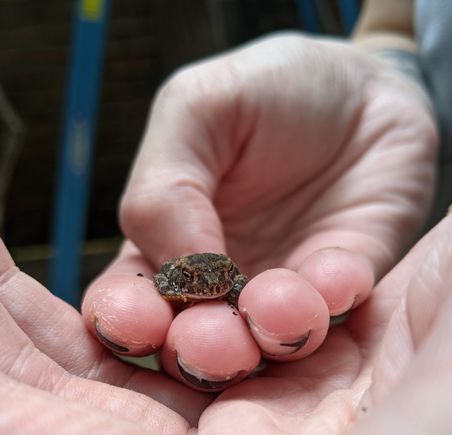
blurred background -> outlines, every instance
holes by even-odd
[[[359,1],[237,0],[139,0],[113,1],[103,17],[106,25],[104,56],[99,59],[101,73],[92,149],[88,181],[88,193],[81,200],[86,202],[86,227],[82,232],[80,275],[77,279],[77,294],[112,258],[121,241],[117,220],[117,204],[144,128],[150,103],[159,85],[178,66],[227,49],[266,33],[278,30],[299,29],[309,32],[347,35],[361,6]],[[50,275],[55,252],[52,248],[56,226],[55,209],[57,186],[61,181],[62,152],[71,64],[75,40],[74,30],[80,23],[80,4],[89,12],[101,6],[103,0],[0,0],[0,233],[19,266],[44,284],[52,286]]]

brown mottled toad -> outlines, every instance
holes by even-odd
[[[161,265],[160,272],[153,277],[154,283],[162,296],[173,303],[179,309],[183,309],[197,302],[215,299],[226,300],[236,307],[239,295],[248,280],[246,276],[242,275],[230,258],[225,255],[212,253],[199,253],[173,259]]]

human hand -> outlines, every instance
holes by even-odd
[[[450,344],[450,332],[452,328],[452,277],[450,266],[452,259],[452,216],[448,216],[416,245],[400,263],[379,283],[366,303],[352,312],[345,323],[332,328],[321,348],[314,354],[302,360],[286,363],[272,363],[254,379],[246,380],[222,393],[203,413],[199,422],[199,434],[224,435],[240,433],[279,434],[336,434],[363,435],[398,434],[445,434],[450,432],[452,418],[449,410],[452,397],[452,348]]]
[[[146,132],[121,205],[121,224],[128,239],[114,263],[87,290],[82,309],[88,328],[115,352],[133,355],[151,354],[161,347],[162,366],[171,376],[197,388],[218,390],[244,379],[257,365],[261,354],[276,361],[298,360],[313,352],[325,339],[330,316],[338,315],[365,301],[375,282],[394,264],[420,228],[431,202],[436,146],[435,130],[428,107],[408,82],[389,73],[387,68],[350,45],[289,35],[270,38],[180,71],[163,87],[154,104]],[[228,252],[241,271],[252,278],[239,298],[239,317],[224,303],[203,303],[188,309],[175,317],[170,305],[157,293],[151,280],[135,276],[140,273],[149,279],[167,259],[193,252]]]
[[[332,329],[323,346],[314,354],[302,360],[285,363],[272,362],[254,379],[246,380],[222,393],[209,407],[210,397],[151,372],[131,367],[114,359],[84,329],[80,316],[72,308],[55,298],[37,283],[16,269],[3,246],[0,247],[0,342],[2,349],[0,360],[0,394],[1,408],[0,431],[6,433],[60,433],[63,426],[66,432],[87,433],[154,433],[177,434],[194,433],[183,416],[202,434],[258,433],[263,434],[379,434],[383,433],[440,434],[447,433],[452,423],[449,410],[452,354],[449,340],[452,318],[451,275],[449,266],[452,260],[452,216],[449,216],[423,239],[380,283],[369,300],[351,313],[347,322]],[[163,401],[177,413],[156,401]]]
[[[74,309],[48,292],[44,287],[17,269],[0,239],[0,433],[37,433],[41,434],[62,433],[105,433],[132,434],[139,433],[178,434],[185,433],[191,425],[196,425],[200,414],[213,399],[209,395],[195,391],[154,371],[139,368],[122,362],[90,335],[86,329],[81,315]]]

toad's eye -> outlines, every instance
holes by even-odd
[[[193,277],[191,273],[186,270],[182,270],[182,274],[185,278],[188,281],[192,281],[193,279]]]

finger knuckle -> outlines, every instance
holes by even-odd
[[[140,235],[140,233],[146,225],[147,221],[149,221],[152,208],[149,204],[149,201],[144,196],[140,196],[127,194],[123,196],[120,202],[119,211],[119,223],[121,228],[125,235],[133,240]]]

